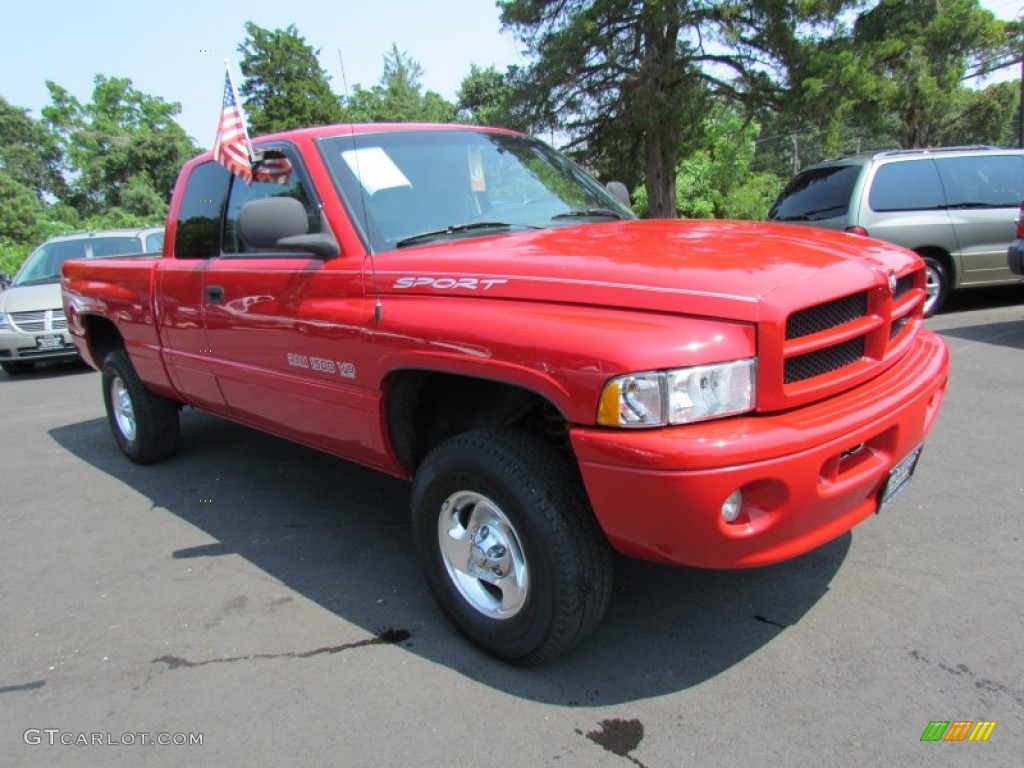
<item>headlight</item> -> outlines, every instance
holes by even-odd
[[[8,329],[11,327],[9,321],[8,316],[4,313],[0,311],[0,329]]]
[[[603,390],[599,406],[598,423],[605,426],[628,427],[646,427],[682,424],[728,416],[752,410],[756,399],[756,360],[752,358],[730,362],[661,371],[642,372],[618,377],[610,381]]]

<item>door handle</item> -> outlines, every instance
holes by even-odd
[[[207,285],[205,289],[205,294],[206,300],[212,303],[221,303],[224,298],[224,290],[222,286],[218,285]]]

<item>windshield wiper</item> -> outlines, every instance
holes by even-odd
[[[454,225],[441,229],[423,232],[396,241],[396,247],[403,247],[451,235],[456,235],[461,233],[487,229],[501,231],[510,230],[514,225],[505,222],[491,221],[485,221]]]
[[[601,208],[591,208],[587,209],[575,209],[553,215],[552,219],[584,217],[602,217],[607,218],[622,219],[627,218],[622,214],[611,209]]]
[[[836,205],[810,210],[800,214],[778,217],[774,221],[810,221],[810,217],[830,211],[842,209],[845,205]]]

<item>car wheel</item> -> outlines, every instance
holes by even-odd
[[[525,665],[546,662],[581,641],[597,624],[606,610],[611,591],[612,565],[610,549],[591,512],[575,465],[545,442],[527,433],[509,429],[473,431],[451,438],[431,452],[417,471],[412,490],[412,528],[417,551],[429,585],[444,612],[461,632],[490,654],[512,663]]]
[[[926,270],[926,299],[924,307],[924,317],[931,317],[943,305],[949,290],[949,275],[943,264],[936,258],[929,256],[922,256]]]
[[[108,354],[103,364],[102,375],[103,396],[110,427],[121,450],[133,462],[144,464],[168,457],[176,450],[179,439],[178,404],[152,392],[145,387],[124,350],[117,350]]]
[[[0,366],[7,374],[12,376],[24,374],[30,372],[34,369],[34,363],[17,361],[18,362],[0,362]]]

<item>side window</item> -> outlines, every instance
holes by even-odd
[[[936,161],[949,205],[953,207],[1017,207],[1024,196],[1024,156],[1018,155],[987,155],[940,159]]]
[[[879,212],[941,209],[946,205],[942,187],[934,162],[930,159],[923,159],[888,163],[879,167],[875,173],[869,197],[869,208]]]
[[[250,185],[238,178],[233,179],[227,206],[221,249],[224,254],[234,254],[260,251],[246,245],[238,233],[237,223],[240,210],[247,202],[273,196],[291,196],[301,202],[306,210],[309,223],[309,232],[317,232],[320,226],[318,206],[308,191],[309,187],[298,170],[284,154],[275,152],[273,157],[267,160],[262,167],[257,166],[253,181]]]
[[[219,249],[221,218],[227,196],[230,174],[224,166],[211,161],[194,168],[186,184],[178,217],[174,248],[176,258],[206,258],[218,255]]]

